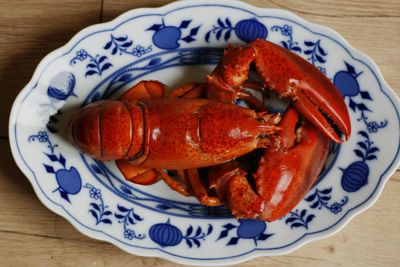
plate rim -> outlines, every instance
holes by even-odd
[[[210,0],[203,1],[199,0],[187,0],[170,3],[159,7],[149,8],[138,8],[127,11],[108,22],[98,23],[84,28],[77,33],[64,45],[46,55],[37,66],[30,80],[19,93],[12,106],[9,121],[9,141],[14,160],[25,176],[29,180],[36,195],[45,207],[64,218],[83,234],[91,238],[108,242],[129,253],[132,252],[122,245],[120,240],[116,240],[103,231],[93,229],[81,223],[62,206],[48,198],[37,184],[35,175],[20,154],[13,126],[18,113],[18,109],[29,93],[28,89],[36,87],[42,73],[51,62],[73,50],[81,40],[101,31],[110,31],[129,21],[128,19],[146,12],[157,13],[163,15],[183,7],[206,6],[219,6],[238,7],[252,13],[256,16],[263,17],[262,13],[276,13],[283,17],[290,18],[295,22],[306,26],[323,33],[324,36],[329,37],[342,45],[352,58],[358,61],[362,58],[362,62],[375,74],[377,81],[381,86],[380,90],[386,95],[396,109],[398,119],[400,98],[388,84],[374,61],[367,55],[355,48],[336,31],[326,26],[310,22],[287,10],[274,8],[264,8],[237,1],[222,0],[217,2]],[[362,213],[373,205],[380,196],[385,185],[398,166],[400,161],[399,147],[397,153],[392,162],[381,175],[374,191],[369,198],[346,212],[340,220],[333,225],[323,230],[310,234],[306,233],[293,243],[285,247],[285,251],[274,251],[269,255],[265,255],[265,251],[255,248],[245,253],[225,260],[215,259],[208,263],[199,259],[189,259],[180,257],[159,249],[155,250],[157,254],[153,253],[154,250],[144,250],[136,251],[132,254],[140,256],[157,257],[184,264],[209,265],[225,265],[243,262],[257,257],[287,254],[310,242],[334,235],[347,225],[354,217]]]

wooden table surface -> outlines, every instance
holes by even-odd
[[[13,0],[0,0],[0,150],[2,151],[0,159],[0,266],[156,266],[178,266],[174,263],[158,258],[147,258],[130,255],[107,243],[91,239],[81,234],[68,222],[45,208],[36,197],[28,181],[15,164],[10,151],[8,139],[8,120],[10,109],[15,97],[29,80],[36,66],[45,55],[64,44],[82,28],[99,22],[111,20],[125,11],[139,7],[160,6],[172,1],[127,0],[123,1],[99,0]],[[400,215],[400,172],[398,169],[388,182],[381,196],[374,206],[351,221],[342,231],[331,237],[308,244],[287,256],[256,258],[240,265],[243,266],[400,266]],[[304,1],[252,0],[246,1],[256,6],[286,9],[312,22],[326,25],[334,29],[342,35],[356,48],[369,55],[379,66],[388,84],[400,95],[400,0],[364,1],[360,0],[326,1]]]

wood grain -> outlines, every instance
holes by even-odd
[[[53,1],[49,0],[10,1],[0,0],[1,13],[0,20],[0,83],[2,87],[0,94],[0,162],[0,266],[180,266],[165,260],[130,255],[110,244],[88,238],[80,233],[67,221],[45,208],[36,197],[28,181],[16,166],[12,158],[7,137],[7,123],[9,111],[15,96],[29,80],[36,65],[45,55],[66,42],[83,27],[102,21],[108,21],[130,9],[140,7],[155,7],[171,2],[158,0],[154,1],[136,0],[129,1],[93,0],[88,1],[68,0]],[[396,229],[400,222],[400,171],[398,170],[388,182],[381,196],[374,206],[351,221],[344,229],[334,236],[311,243],[286,256],[258,258],[239,265],[248,267],[263,266],[400,266],[400,232]],[[396,47],[400,42],[400,2],[396,0],[374,1],[282,1],[252,0],[247,2],[259,7],[285,8],[310,21],[326,25],[336,30],[358,49],[367,54],[376,62],[390,86],[400,95],[400,67],[398,62],[400,58],[400,50]]]

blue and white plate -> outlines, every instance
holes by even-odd
[[[177,2],[160,8],[131,10],[110,22],[91,26],[81,31],[64,46],[45,57],[38,66],[31,80],[21,92],[14,103],[10,119],[9,132],[12,151],[17,164],[28,178],[40,200],[50,209],[68,220],[85,235],[110,242],[126,251],[137,255],[162,257],[176,262],[197,265],[224,265],[242,262],[253,257],[285,254],[312,240],[328,236],[342,228],[356,215],[368,208],[379,196],[385,183],[399,164],[399,99],[384,81],[380,72],[371,59],[353,48],[337,33],[326,27],[310,23],[285,10],[257,8],[237,1],[198,1]],[[193,198],[182,197],[161,182],[151,186],[138,186],[125,182],[114,163],[101,163],[84,156],[65,141],[65,126],[71,115],[83,105],[104,98],[114,98],[141,79],[155,79],[174,87],[186,81],[204,81],[205,75],[213,69],[221,57],[222,50],[228,43],[241,44],[260,37],[274,42],[307,59],[331,79],[341,91],[349,108],[353,132],[349,141],[338,147],[332,147],[330,159],[321,178],[298,206],[282,219],[272,223],[234,219],[224,207],[210,208],[202,206]]]

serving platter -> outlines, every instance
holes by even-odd
[[[40,200],[51,210],[64,217],[85,235],[110,242],[126,251],[137,255],[162,257],[176,262],[195,265],[224,265],[242,262],[254,257],[285,254],[310,241],[331,235],[343,227],[356,215],[368,208],[379,196],[385,183],[399,165],[399,99],[386,83],[376,65],[365,55],[351,47],[339,34],[326,27],[310,23],[284,10],[259,8],[235,1],[181,1],[159,8],[131,10],[110,22],[92,26],[81,31],[64,46],[45,57],[38,66],[31,80],[16,99],[11,113],[9,129],[10,143],[15,160],[30,181]],[[202,206],[193,198],[185,198],[172,191],[162,182],[147,187],[134,185],[125,181],[114,164],[95,161],[79,153],[65,139],[66,124],[73,113],[86,104],[104,98],[115,98],[138,81],[145,79],[155,79],[173,87],[188,81],[204,81],[206,75],[215,67],[228,43],[242,44],[260,38],[274,42],[307,59],[335,83],[344,97],[351,116],[352,134],[349,140],[339,147],[332,146],[330,158],[320,178],[301,203],[281,220],[271,223],[248,220],[235,220],[224,207],[210,208]]]

